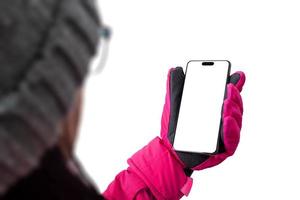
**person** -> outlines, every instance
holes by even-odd
[[[184,195],[188,195],[192,185],[191,173],[196,170],[201,170],[217,165],[234,153],[238,145],[242,121],[243,106],[240,94],[245,81],[245,75],[241,72],[234,73],[230,78],[230,82],[227,86],[226,97],[224,101],[222,115],[223,124],[221,130],[222,138],[219,142],[218,153],[211,155],[195,153],[176,152],[172,147],[183,86],[184,76],[182,68],[178,67],[169,69],[167,81],[167,91],[161,121],[161,134],[127,160],[129,167],[118,174],[102,195],[83,170],[73,151],[76,135],[81,113],[84,87],[84,83],[88,75],[90,62],[97,50],[97,45],[99,41],[99,33],[104,27],[96,8],[94,0],[1,0],[0,5],[0,199],[4,200],[21,199],[74,199],[85,199],[89,200],[100,199],[135,199],[139,200],[156,199],[179,199]]]

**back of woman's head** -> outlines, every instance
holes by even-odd
[[[0,7],[0,178],[0,195],[19,179],[27,174],[36,166],[43,153],[57,142],[59,136],[58,123],[67,113],[72,105],[75,93],[85,80],[90,60],[95,52],[99,37],[98,32],[101,25],[93,0],[0,0]]]

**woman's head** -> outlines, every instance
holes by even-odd
[[[0,194],[21,177],[25,175],[37,165],[40,157],[48,148],[58,143],[59,138],[65,138],[60,134],[68,130],[68,135],[76,131],[80,110],[81,89],[88,71],[88,67],[90,60],[95,53],[99,37],[99,29],[101,25],[93,0],[1,0],[0,5],[0,178]],[[69,123],[73,123],[72,129]]]

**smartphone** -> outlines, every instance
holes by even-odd
[[[225,97],[226,86],[229,80],[231,65],[229,61],[225,60],[194,60],[188,62],[185,73],[185,78],[182,96],[173,146],[175,150],[179,151],[199,153],[206,153],[211,154],[216,152],[218,148],[218,142],[221,138],[220,132],[222,124],[222,119],[221,117],[223,101]]]

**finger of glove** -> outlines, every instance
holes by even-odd
[[[165,102],[162,116],[161,125],[161,136],[163,139],[167,139],[172,145],[174,140],[177,121],[179,110],[181,99],[185,76],[182,68],[181,67],[177,67],[175,68],[171,68],[169,71],[167,80],[166,93]]]
[[[240,128],[237,121],[236,121],[234,117],[230,116],[228,116],[223,119],[223,140],[225,148],[226,154],[229,156],[233,155],[238,145],[240,138]]]
[[[231,116],[235,118],[240,126],[241,126],[242,121],[243,109],[243,103],[242,98],[238,90],[234,85],[230,83],[230,84],[227,85],[227,97],[224,102],[223,109],[223,118],[227,116]]]
[[[240,91],[231,83],[230,82],[227,86],[226,93],[226,97],[225,101],[228,100],[229,100],[233,102],[237,105],[240,110],[241,114],[243,114],[243,103],[241,95],[240,96]]]
[[[239,127],[241,128],[242,124],[242,113],[240,108],[235,102],[230,99],[226,99],[224,102],[223,109],[223,118],[227,117],[229,116],[234,118],[237,122]]]
[[[184,83],[184,80],[185,76],[182,68],[181,67],[177,67],[171,72],[170,77],[170,115],[169,128],[168,135],[169,141],[170,141],[172,145],[174,141],[176,127],[179,113],[180,106],[182,95]]]
[[[246,80],[246,76],[245,76],[244,72],[240,71],[238,71],[234,73],[230,76],[230,78],[229,82],[233,84],[239,91],[240,93],[242,90]]]

